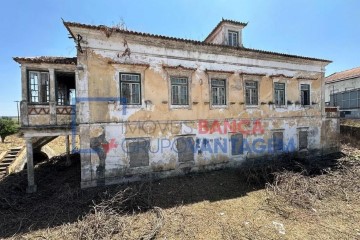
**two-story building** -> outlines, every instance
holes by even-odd
[[[324,101],[324,81],[325,67],[331,61],[252,49],[244,47],[242,41],[242,31],[247,24],[223,19],[211,32],[204,42],[142,33],[114,27],[96,26],[70,22],[63,22],[74,41],[77,49],[77,58],[38,57],[32,58],[14,58],[22,67],[22,98],[21,109],[22,129],[27,140],[29,184],[29,191],[35,190],[32,159],[32,150],[34,139],[50,138],[62,135],[80,135],[81,172],[81,186],[85,187],[116,183],[151,177],[157,178],[241,164],[245,159],[276,155],[283,152],[300,152],[304,154],[321,154],[338,150],[336,139],[339,129],[337,117],[326,116]]]

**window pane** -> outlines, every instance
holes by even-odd
[[[127,83],[122,83],[121,86],[121,97],[126,99],[126,103],[131,103],[130,100],[131,100],[130,85]]]
[[[139,82],[140,80],[139,75],[135,74],[121,74],[121,81],[132,81]]]
[[[188,82],[187,78],[183,77],[172,77],[170,78],[171,82],[171,94],[172,104],[175,105],[188,105]]]
[[[132,88],[131,93],[132,91],[131,99],[130,103],[133,104],[140,104],[140,85],[135,83],[134,83],[130,85],[132,86]]]
[[[39,102],[39,73],[37,72],[29,72],[30,83],[29,90],[29,98],[31,102]]]

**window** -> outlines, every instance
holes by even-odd
[[[124,73],[120,73],[120,95],[122,99],[124,99],[125,100],[121,102],[129,105],[140,105],[141,103],[141,81],[140,74]]]
[[[176,141],[176,146],[178,153],[178,158],[179,162],[189,162],[194,161],[194,152],[195,142],[193,138],[194,137],[179,137]]]
[[[171,104],[174,105],[188,105],[188,79],[185,77],[171,77]]]
[[[285,84],[283,83],[274,83],[275,93],[274,91],[275,99],[275,105],[285,105]]]
[[[310,105],[310,85],[308,84],[301,84],[301,104],[304,105]]]
[[[145,139],[137,139],[128,143],[128,147],[129,161],[130,167],[137,167],[148,166],[149,164],[149,153],[150,141]]]
[[[239,155],[243,154],[243,135],[240,133],[235,134],[231,135],[231,149],[232,155]]]
[[[246,81],[245,84],[245,90],[246,104],[249,105],[258,105],[258,83],[254,81]]]
[[[300,131],[299,132],[299,150],[306,149],[307,149],[308,145],[308,131],[302,131],[304,130]]]
[[[273,146],[274,152],[282,151],[283,149],[283,132],[273,132]]]
[[[30,71],[29,74],[29,102],[34,103],[48,103],[49,101],[49,73],[47,72],[42,72]]]
[[[212,105],[226,105],[226,83],[224,79],[211,79],[211,91],[212,101]]]
[[[239,40],[238,36],[239,36],[238,32],[234,31],[228,31],[228,44],[231,46],[237,46],[239,45],[238,41],[239,43],[238,38]]]

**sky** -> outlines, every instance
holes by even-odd
[[[326,59],[334,61],[327,67],[326,75],[360,66],[360,0],[214,0],[91,0],[2,0],[2,11],[0,18],[0,116],[17,116],[16,101],[21,99],[21,85],[19,64],[13,61],[12,56],[75,56],[76,52],[73,41],[68,38],[68,34],[60,19],[71,21],[99,25],[114,25],[124,21],[127,28],[131,30],[197,40],[203,40],[222,18],[249,23],[243,31],[243,42],[245,47],[304,56]]]

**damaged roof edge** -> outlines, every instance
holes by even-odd
[[[77,58],[75,57],[64,57],[46,56],[39,56],[37,57],[13,57],[13,60],[18,63],[20,64],[25,63],[40,63],[59,64],[65,64],[76,65],[77,63]]]
[[[333,61],[328,60],[310,57],[301,56],[274,52],[262,50],[248,48],[242,47],[236,47],[232,46],[208,43],[201,41],[186,39],[166,36],[154,34],[140,32],[115,28],[108,27],[103,25],[91,25],[73,22],[67,22],[63,20],[63,23],[73,37],[73,34],[70,27],[76,27],[89,29],[100,30],[105,31],[111,29],[115,32],[128,34],[146,37],[150,37],[174,41],[183,42],[195,45],[199,45],[217,47],[237,50],[257,53],[269,55],[273,55],[278,56],[290,58],[295,58],[307,60],[321,62],[326,63],[330,63]],[[229,19],[224,21],[230,21]]]

